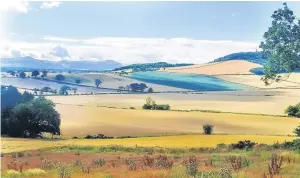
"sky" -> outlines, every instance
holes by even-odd
[[[282,6],[282,2],[158,2],[64,2],[54,1],[32,2],[11,0],[3,3],[0,8],[1,18],[1,44],[0,53],[1,57],[14,57],[31,56],[38,59],[47,60],[114,60],[126,64],[164,61],[172,63],[193,63],[198,64],[208,62],[216,58],[235,52],[259,50],[259,45],[264,33],[271,24],[271,13]],[[300,2],[288,2],[288,6],[293,10],[296,16],[300,17]]]

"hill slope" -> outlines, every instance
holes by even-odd
[[[14,67],[36,69],[63,69],[84,70],[96,70],[98,71],[109,70],[113,69],[117,67],[121,67],[123,65],[113,60],[99,61],[67,61],[69,60],[56,61],[40,60],[30,57],[21,57],[19,58],[1,58],[1,67]]]
[[[253,68],[261,67],[261,65],[243,60],[230,60],[228,61],[220,62],[205,64],[196,65],[181,67],[172,68],[168,68],[165,70],[160,70],[163,71],[169,72],[184,73],[197,74],[210,75],[214,75],[235,74],[249,74],[251,73],[249,71]]]
[[[237,53],[233,53],[216,59],[212,62],[219,62],[231,60],[244,60],[255,63],[260,64],[264,64],[267,60],[268,59],[264,57],[261,52],[241,52]]]

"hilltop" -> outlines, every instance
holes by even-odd
[[[115,68],[114,71],[125,70],[132,70],[132,72],[147,71],[153,71],[161,68],[174,67],[186,66],[193,65],[193,64],[182,63],[176,64],[172,64],[164,62],[158,62],[154,63],[149,63],[133,64],[121,67]]]
[[[215,62],[219,62],[231,60],[244,60],[255,63],[263,65],[267,60],[268,59],[264,56],[263,56],[261,52],[240,52],[238,53],[234,53],[218,58],[212,61]]]

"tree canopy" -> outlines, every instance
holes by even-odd
[[[288,78],[290,74],[300,68],[300,20],[297,19],[292,10],[289,9],[286,3],[283,3],[283,8],[280,8],[272,13],[272,26],[265,32],[263,36],[264,40],[261,42],[260,47],[263,51],[263,55],[268,56],[269,60],[264,66],[264,71],[265,75],[262,79],[267,85],[275,81],[277,82]],[[281,74],[282,71],[286,71],[288,74]]]
[[[47,132],[56,135],[60,135],[60,116],[57,112],[54,107],[55,106],[53,102],[42,97],[36,98],[31,94],[27,92],[22,93],[24,94],[19,93],[17,89],[13,86],[5,87],[3,85],[1,92],[1,134],[2,134],[14,137],[35,137],[39,136],[43,132]]]
[[[38,70],[34,70],[34,72],[33,70],[31,76],[36,77],[41,74],[40,73]]]
[[[95,84],[98,89],[99,85],[101,85],[102,81],[99,79],[95,79]]]
[[[25,72],[20,72],[19,77],[22,78],[26,78],[26,76]]]
[[[66,80],[65,79],[65,77],[61,74],[59,74],[55,76],[55,80],[60,81]]]

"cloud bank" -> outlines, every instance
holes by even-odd
[[[124,64],[143,63],[163,61],[173,63],[192,63],[199,64],[209,62],[217,58],[231,53],[245,51],[254,51],[258,48],[258,44],[254,43],[229,41],[221,41],[201,40],[185,38],[130,38],[108,37],[100,37],[88,39],[76,39],[57,37],[45,36],[38,43],[18,42],[7,42],[4,48],[0,48],[1,56],[4,57],[9,57],[16,53],[16,51],[20,51],[20,56],[34,56],[40,59],[55,60],[69,59],[70,60],[114,60]]]

